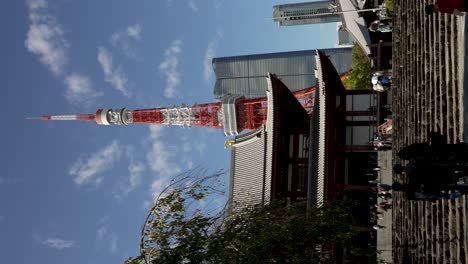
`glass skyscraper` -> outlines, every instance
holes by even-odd
[[[280,26],[287,26],[298,25],[311,24],[330,23],[341,22],[341,17],[337,14],[331,14],[336,10],[333,6],[330,1],[324,0],[326,1],[309,2],[279,5],[273,6],[273,20],[279,23]]]

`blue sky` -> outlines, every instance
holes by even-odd
[[[127,257],[137,254],[140,229],[153,194],[162,188],[176,174],[194,166],[200,166],[210,169],[229,169],[229,151],[223,148],[224,137],[222,131],[198,128],[185,129],[141,125],[100,127],[93,122],[41,122],[24,118],[44,114],[94,113],[95,109],[106,107],[135,109],[197,103],[213,102],[214,77],[210,59],[216,57],[334,47],[336,42],[336,24],[280,28],[270,20],[272,5],[295,1],[243,0],[234,1],[212,0],[102,0],[38,0],[28,1],[2,0],[0,12],[2,39],[0,43],[2,58],[0,73],[3,81],[1,103],[3,108],[1,136],[3,140],[0,163],[3,171],[0,175],[0,251],[3,263],[120,263]]]

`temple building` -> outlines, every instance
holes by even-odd
[[[358,91],[345,90],[338,73],[328,57],[320,51],[315,58],[316,71],[314,73],[318,81],[315,93],[314,106],[312,116],[308,114],[283,82],[275,74],[268,73],[266,79],[268,112],[266,124],[253,131],[236,136],[231,143],[230,199],[229,210],[233,213],[251,205],[266,203],[273,199],[281,199],[289,203],[296,201],[307,201],[309,207],[316,207],[335,198],[336,194],[345,189],[361,190],[373,176],[369,176],[376,165],[376,152],[368,143],[377,130],[376,114],[368,109],[373,107],[375,94],[370,90]]]

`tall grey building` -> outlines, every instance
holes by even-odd
[[[265,79],[268,72],[274,73],[292,92],[317,85],[317,81],[314,72],[316,68],[315,60],[316,50],[305,50],[303,51],[298,51],[262,54],[216,58],[213,59],[213,67],[216,78],[214,93],[215,98],[220,99],[227,95],[239,95],[251,98],[265,97],[267,89]],[[351,48],[334,48],[321,50],[324,54],[328,56],[339,73],[343,73],[351,70]]]
[[[300,25],[309,24],[332,23],[341,21],[341,17],[337,14],[328,14],[336,10],[335,9],[332,4],[330,0],[323,0],[323,1],[286,4],[273,6],[273,20],[279,23],[280,26],[285,26]]]

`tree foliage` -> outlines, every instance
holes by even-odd
[[[332,263],[332,250],[346,249],[348,259],[354,263],[370,263],[375,257],[375,250],[362,252],[362,248],[354,247],[353,241],[358,233],[353,227],[353,218],[350,212],[352,202],[344,201],[331,203],[307,212],[304,203],[298,203],[287,206],[280,202],[273,202],[268,205],[251,207],[236,215],[226,216],[224,209],[210,214],[210,209],[193,206],[220,193],[211,187],[224,172],[217,172],[210,176],[193,178],[185,176],[173,182],[158,198],[147,219],[143,229],[140,256],[128,259],[124,264],[157,263]]]
[[[387,17],[391,19],[392,17],[393,19],[393,0],[386,0],[384,1],[385,3],[387,15]]]
[[[352,51],[352,70],[348,73],[347,78],[343,81],[345,86],[349,89],[369,89],[370,84],[371,70],[371,66],[368,60],[367,56],[360,46],[355,42]]]
[[[142,229],[140,248],[140,256],[128,259],[125,264],[152,263],[201,263],[206,257],[210,236],[223,215],[223,210],[215,205],[217,200],[225,201],[220,179],[225,172],[221,170],[215,172],[208,176],[205,170],[197,168],[182,174],[173,179],[169,185],[158,195],[153,206],[150,210]],[[205,199],[210,199],[215,203],[207,203]],[[221,207],[225,207],[223,202]],[[205,203],[204,207],[200,206]]]

